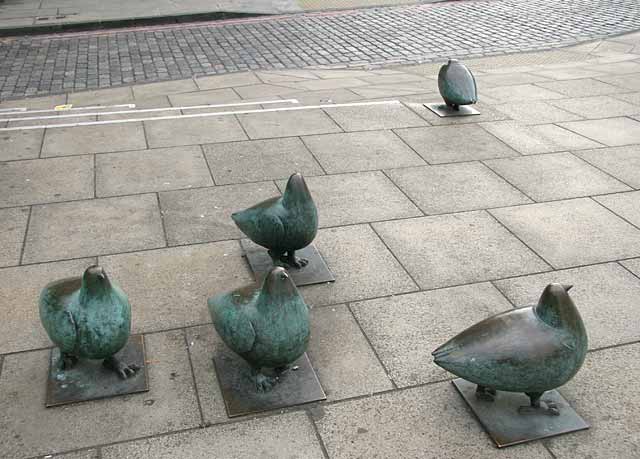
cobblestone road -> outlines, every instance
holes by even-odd
[[[474,56],[543,49],[640,29],[640,1],[632,0],[494,0],[444,3],[406,7],[372,9],[326,14],[297,15],[215,23],[182,25],[93,33],[7,38],[0,41],[0,98],[11,98],[189,77],[195,74],[225,73],[251,69],[276,69],[331,65],[353,66],[374,64],[413,63],[439,59],[450,56]]]

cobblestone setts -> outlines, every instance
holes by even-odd
[[[0,40],[0,98],[5,99],[189,77],[196,74],[216,74],[255,69],[278,69],[314,66],[355,66],[427,62],[453,56],[477,56],[546,49],[630,31],[640,28],[640,3],[636,0],[575,0],[567,3],[554,0],[492,0],[390,8],[378,8],[318,15],[296,15],[248,21],[168,26],[134,30],[45,36],[12,37]]]

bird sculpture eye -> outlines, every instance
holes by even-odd
[[[280,274],[280,278],[283,280],[287,279],[289,277],[287,273],[285,272],[284,272]]]

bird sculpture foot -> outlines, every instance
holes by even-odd
[[[559,416],[560,414],[559,410],[556,404],[552,402],[548,401],[544,401],[537,406],[525,405],[527,406],[520,406],[517,411],[521,414],[542,414],[552,416]]]
[[[274,377],[266,375],[260,372],[256,372],[255,377],[256,389],[260,392],[268,392],[276,385],[278,381],[278,377]]]
[[[62,353],[60,358],[59,361],[59,369],[62,371],[69,370],[75,366],[79,360],[78,357],[66,353]]]
[[[123,379],[127,379],[135,374],[141,368],[135,364],[130,364],[128,365],[122,362],[115,357],[111,356],[103,361],[103,366],[117,373],[119,377]]]
[[[476,398],[483,401],[494,402],[497,393],[495,389],[490,388],[483,386],[478,385],[476,391]]]
[[[291,269],[301,269],[308,265],[309,261],[307,259],[301,258],[295,256],[295,251],[290,251],[285,254],[276,254],[269,251],[269,255],[270,255],[275,265],[280,266]]]

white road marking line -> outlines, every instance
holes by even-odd
[[[63,112],[71,111],[75,111],[94,110],[106,108],[135,108],[136,104],[120,104],[118,105],[110,105],[102,106],[98,105],[94,106],[78,107],[74,107],[67,109],[63,110],[59,109],[50,109],[28,110],[26,108],[6,109],[9,112],[4,112],[0,113],[0,116],[9,116],[15,113],[11,112],[12,109],[16,113],[25,113],[29,114],[36,113]],[[0,120],[1,121],[8,121],[6,120]]]
[[[54,115],[31,117],[23,117],[4,119],[0,119],[0,121],[4,121],[8,122],[13,121],[22,121],[46,119],[76,118],[103,115],[115,115],[137,113],[147,113],[164,111],[188,110],[226,107],[243,106],[248,106],[264,104],[264,105],[280,103],[290,103],[295,104],[300,103],[295,99],[287,99],[285,100],[278,100],[258,102],[250,102],[227,104],[214,104],[191,106],[157,108],[145,109],[127,110],[107,112],[93,112],[77,114]]]
[[[314,109],[367,106],[384,105],[398,105],[402,103],[398,100],[359,102],[339,104],[329,104],[306,106],[287,107],[267,109],[230,111],[226,112],[218,112],[184,115],[166,116],[146,118],[140,118],[83,122],[62,124],[31,126],[0,128],[0,132],[7,131],[28,130],[85,126],[115,124],[121,124],[135,122],[182,119],[247,114],[276,112],[295,111]]]
[[[6,108],[0,109],[0,114],[3,114],[8,112],[8,114],[10,114],[22,112],[26,112],[28,108],[22,107],[19,108]]]

